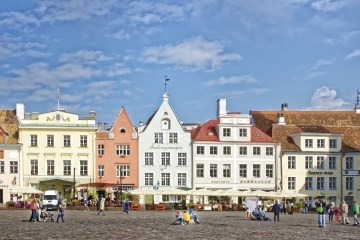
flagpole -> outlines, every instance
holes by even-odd
[[[167,81],[171,81],[170,80],[167,76],[166,74],[165,77],[165,94],[167,91],[167,86],[166,88],[167,84]]]
[[[58,88],[58,95],[57,93],[58,101],[58,106],[57,108],[59,111],[60,107],[60,91]]]

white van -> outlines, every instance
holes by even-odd
[[[51,210],[56,210],[58,209],[58,205],[59,195],[57,191],[55,190],[47,190],[44,192],[42,204],[44,209]]]

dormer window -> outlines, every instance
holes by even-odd
[[[169,130],[170,128],[170,120],[168,119],[163,119],[161,123],[162,130]]]

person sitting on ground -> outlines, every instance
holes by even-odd
[[[251,220],[261,220],[260,215],[259,217],[259,212],[258,208],[256,208],[251,212],[253,217],[252,216]]]
[[[194,213],[195,209],[194,208],[190,208],[189,211],[190,217],[191,215],[191,220],[195,223],[199,224],[200,223],[197,216],[195,212]]]
[[[261,220],[266,221],[271,221],[271,219],[266,216],[264,208],[261,208],[259,211],[259,216]]]
[[[194,224],[194,222],[192,220],[190,215],[188,211],[185,210],[183,213],[183,217],[185,224]]]
[[[177,212],[176,210],[175,221],[171,223],[173,224],[171,225],[181,225],[179,224],[183,225],[185,224],[184,220],[181,216],[181,212],[178,210]]]

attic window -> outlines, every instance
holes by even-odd
[[[164,112],[164,115],[168,115],[168,113],[166,112]]]
[[[121,128],[120,131],[120,133],[125,133],[127,131],[123,128]]]
[[[170,128],[170,120],[168,119],[163,119],[161,122],[161,126],[163,130],[169,130]]]
[[[214,136],[214,133],[210,131],[209,133],[208,131],[208,136]]]
[[[255,137],[259,137],[260,135],[260,134],[257,130],[254,134]]]

